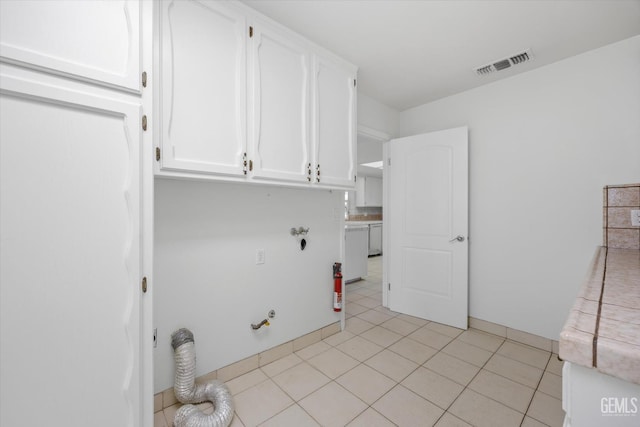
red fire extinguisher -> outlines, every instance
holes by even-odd
[[[333,266],[334,287],[333,308],[335,312],[340,312],[342,309],[342,282],[341,263],[336,262]]]

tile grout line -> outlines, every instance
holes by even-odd
[[[596,319],[595,329],[593,338],[592,357],[592,364],[594,368],[597,368],[597,347],[599,330],[601,317],[603,297],[605,288],[607,266],[608,252],[608,248],[604,248],[605,254],[603,270],[602,281],[599,299],[598,304],[598,309]]]
[[[540,378],[537,384],[531,399],[528,405],[525,413],[525,417],[527,416],[526,414],[528,413],[534,398],[535,398],[536,392],[538,392],[540,385],[544,376],[544,372],[545,372],[553,353],[551,353],[543,371],[543,373]],[[530,417],[536,419],[536,421],[543,422],[533,417]],[[522,427],[522,423],[524,422],[524,418],[520,426]]]
[[[460,397],[469,387],[468,387],[484,368],[488,362],[491,358],[490,356],[484,363],[483,365],[469,381],[462,390],[456,397],[449,405],[445,410],[445,411],[436,422],[437,423],[445,414],[449,412],[449,410],[453,405]],[[504,406],[509,408],[508,406],[491,398],[480,393],[477,393]],[[496,354],[499,349],[501,348],[504,342],[492,353],[492,356]],[[457,417],[454,413],[450,413],[457,418],[462,419],[465,423],[467,421],[461,418]],[[459,360],[463,360],[459,359],[453,355],[448,355],[455,358]],[[473,389],[468,389],[476,393]],[[526,414],[522,416],[524,420]],[[469,362],[464,361],[468,364]]]

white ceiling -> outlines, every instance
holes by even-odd
[[[246,4],[334,52],[358,66],[358,91],[400,111],[441,98],[640,34],[640,0],[447,0],[243,0]],[[477,76],[473,69],[520,52],[530,47],[535,60],[486,76]]]

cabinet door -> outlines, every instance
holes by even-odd
[[[246,145],[246,34],[248,30],[244,16],[223,2],[207,1],[169,1],[162,2],[160,34],[161,94],[161,169],[231,175],[243,175],[243,156]]]
[[[250,157],[253,162],[253,177],[280,180],[308,182],[309,156],[309,57],[306,47],[290,34],[262,22],[255,22],[251,46],[252,94],[251,152]]]
[[[314,62],[314,136],[315,158],[313,176],[316,183],[334,187],[355,188],[356,163],[355,82],[355,74],[338,64],[330,60],[316,56]]]
[[[0,206],[0,370],[2,394],[1,426],[25,425],[44,426],[55,420],[69,420],[73,425],[112,426],[142,426],[143,389],[141,375],[140,206],[141,104],[67,89],[60,85],[36,83],[21,77],[24,70],[0,71],[0,180],[2,199]],[[48,397],[38,401],[38,411],[32,410],[35,395]]]
[[[358,178],[356,186],[356,207],[382,207],[382,179],[377,177],[369,176],[362,176]]]
[[[366,206],[377,207],[382,207],[382,180],[381,178],[369,176],[370,177],[366,177],[365,188],[365,202]]]
[[[140,91],[140,4],[137,0],[121,1],[43,1],[1,0],[0,5],[0,56],[4,61],[63,74],[76,78],[132,91]]]

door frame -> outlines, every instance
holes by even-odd
[[[387,144],[392,138],[390,134],[362,125],[357,125],[357,135],[362,136],[381,142],[383,150],[383,162],[385,158],[385,152]],[[386,242],[388,241],[386,233],[387,228],[385,224],[384,213],[383,211],[383,234],[382,238],[383,242],[382,248],[383,266],[383,274],[381,287],[382,289],[382,299],[383,297],[382,305],[386,307],[387,296],[384,284],[387,283],[386,278],[386,270],[384,258],[386,249]],[[383,166],[383,207],[385,203],[385,182],[384,178],[385,170]],[[346,287],[342,294],[346,296]],[[356,168],[359,169],[359,162]],[[360,175],[360,171],[358,171],[358,176]],[[356,140],[356,147],[357,145],[357,138]],[[355,189],[353,191],[355,195]],[[345,302],[346,298],[344,298]]]

